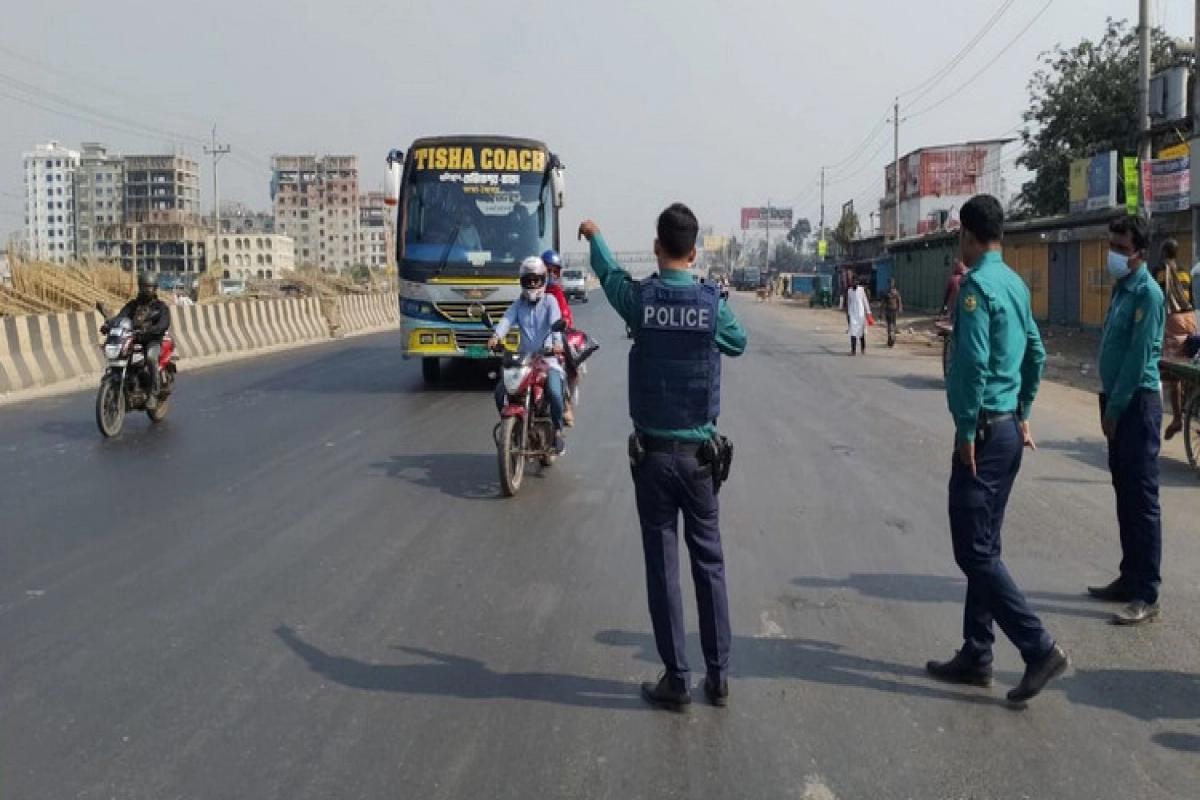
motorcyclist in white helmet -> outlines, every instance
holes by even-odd
[[[494,348],[515,325],[520,333],[519,354],[523,356],[538,352],[545,348],[552,348],[557,358],[547,360],[550,368],[547,378],[546,388],[550,401],[552,422],[556,437],[556,450],[560,455],[565,452],[564,425],[564,394],[565,372],[562,364],[563,342],[562,334],[553,330],[554,324],[562,317],[557,301],[545,291],[549,272],[540,257],[532,256],[523,261],[520,267],[521,296],[509,307],[497,325],[488,346]],[[503,380],[496,386],[496,401],[498,410],[502,409],[505,402]]]

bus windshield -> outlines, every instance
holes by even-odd
[[[435,169],[414,169],[410,175],[406,204],[403,260],[433,265],[468,264],[474,267],[514,265],[530,255],[537,255],[554,246],[555,211],[544,171],[498,171]]]

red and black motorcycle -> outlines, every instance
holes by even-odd
[[[156,406],[152,409],[147,407],[153,390],[150,369],[146,360],[145,343],[136,331],[132,320],[123,315],[110,320],[102,304],[97,304],[97,308],[106,319],[102,332],[106,337],[102,346],[107,363],[96,398],[96,419],[99,430],[107,439],[119,435],[122,430],[127,410],[145,410],[152,423],[158,423],[165,419],[169,408],[169,398],[174,386],[178,359],[170,333],[163,335],[158,365],[159,383]]]
[[[557,458],[555,447],[555,434],[550,411],[550,402],[546,384],[551,365],[550,360],[559,357],[548,349],[525,356],[520,356],[507,350],[501,343],[497,349],[501,353],[501,379],[504,385],[506,400],[501,412],[501,419],[494,429],[494,438],[496,443],[501,487],[505,496],[515,496],[521,486],[527,460],[538,459],[543,468],[552,466]]]

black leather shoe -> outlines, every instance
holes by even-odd
[[[1134,600],[1127,606],[1113,615],[1111,622],[1115,625],[1130,626],[1143,624],[1157,620],[1161,612],[1158,604],[1149,604],[1141,600]]]
[[[684,681],[665,675],[656,683],[646,682],[641,685],[641,694],[646,701],[656,707],[676,711],[681,711],[692,702],[689,689]]]
[[[948,661],[942,662],[930,661],[926,663],[926,668],[930,675],[944,682],[958,684],[982,687],[986,688],[992,685],[993,670],[991,664],[980,664],[962,653],[962,651],[957,651],[954,657]]]
[[[1089,596],[1095,599],[1108,602],[1127,603],[1131,602],[1133,598],[1131,590],[1130,591],[1120,578],[1105,586],[1088,586],[1087,591]]]
[[[1023,703],[1040,693],[1051,680],[1060,676],[1065,672],[1070,663],[1067,655],[1061,647],[1055,644],[1049,653],[1038,662],[1028,665],[1019,685],[1007,694],[1008,701],[1015,703]]]
[[[715,706],[720,707],[724,707],[728,705],[729,688],[727,679],[717,679],[712,676],[707,676],[704,685],[705,693],[710,703]]]

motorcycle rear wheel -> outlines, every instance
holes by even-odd
[[[96,420],[99,430],[105,438],[112,438],[118,436],[122,430],[126,410],[124,393],[120,391],[119,386],[109,379],[101,381],[96,400]]]
[[[525,431],[524,420],[515,416],[504,418],[501,426],[497,453],[501,487],[503,494],[508,497],[515,496],[519,490],[522,482],[525,468],[524,443]]]

